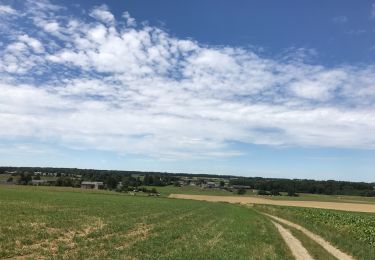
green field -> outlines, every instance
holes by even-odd
[[[253,209],[230,204],[125,195],[111,192],[93,191],[88,192],[77,189],[65,188],[18,186],[0,186],[0,258],[13,258],[17,256],[33,259],[43,257],[47,258],[84,259],[90,258],[101,259],[105,258],[126,259],[290,259],[291,255],[272,223],[265,217]]]
[[[184,186],[180,187],[176,186],[143,186],[148,188],[153,187],[157,189],[163,196],[167,196],[171,194],[184,194],[203,195],[207,195],[226,196],[241,196],[234,192],[230,192],[226,190],[217,188],[204,188],[197,186]]]
[[[14,182],[16,182],[19,178],[19,176],[13,176],[10,174],[0,174],[0,182],[5,182],[9,179],[8,178],[12,177]],[[47,180],[50,181],[55,180],[58,178],[54,176],[41,176],[42,181],[43,180]]]
[[[291,221],[305,227],[311,231],[320,235],[332,244],[359,259],[375,259],[375,214],[367,213],[348,212],[329,210],[293,207],[275,206],[255,205],[254,208],[262,212],[265,212]],[[318,246],[310,246],[316,250],[317,250]],[[301,236],[301,234],[297,234],[297,236]]]

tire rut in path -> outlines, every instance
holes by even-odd
[[[306,249],[299,240],[292,235],[289,230],[285,229],[282,225],[273,221],[272,222],[276,227],[280,234],[291,251],[296,260],[313,260],[312,256],[310,255]]]
[[[325,250],[338,259],[343,260],[353,260],[355,259],[351,256],[343,252],[332,245],[327,241],[318,235],[315,234],[303,227],[287,220],[266,213],[262,213],[277,221],[284,224],[294,228],[302,232],[311,239],[317,243],[325,249]]]

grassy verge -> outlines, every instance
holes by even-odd
[[[359,259],[375,259],[375,214],[338,211],[330,210],[305,208],[274,206],[256,205],[254,207],[259,210],[291,221],[305,227],[311,231],[320,235],[337,247]]]
[[[230,204],[148,197],[126,196],[114,193],[95,193],[72,189],[61,189],[19,186],[15,187],[0,186],[0,258],[10,258],[21,256],[32,259],[44,257],[67,259],[105,258],[154,259],[288,259],[292,257],[275,228],[270,221],[253,209]]]

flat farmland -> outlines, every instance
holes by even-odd
[[[204,201],[217,202],[239,203],[242,204],[263,204],[270,205],[287,206],[304,207],[317,208],[339,210],[349,211],[364,212],[375,213],[375,204],[371,203],[357,203],[339,202],[317,201],[310,201],[296,200],[268,199],[263,197],[229,196],[217,196],[203,195],[181,194],[172,194],[168,197],[173,198]]]
[[[148,186],[147,188],[153,187],[157,189],[163,196],[168,196],[172,194],[182,194],[197,195],[220,196],[239,197],[241,198],[246,197],[263,198],[268,200],[272,200],[305,201],[312,201],[335,202],[355,203],[368,204],[375,204],[375,197],[370,197],[347,195],[327,195],[321,194],[299,193],[299,196],[286,196],[286,192],[280,192],[285,196],[263,196],[257,195],[257,192],[253,190],[247,190],[246,194],[242,195],[237,194],[236,191],[230,192],[224,189],[214,188],[204,188],[197,186],[186,186],[178,187],[169,185],[171,186]]]
[[[291,254],[274,226],[269,219],[254,209],[226,203],[212,203],[200,201],[131,196],[109,192],[87,192],[77,189],[51,188],[12,186],[0,186],[0,258],[37,259],[201,259],[292,259]]]

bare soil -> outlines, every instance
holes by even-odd
[[[282,237],[294,256],[296,260],[313,260],[313,259],[306,249],[299,240],[292,235],[289,231],[279,224],[273,221],[272,220],[273,223],[276,227]]]

